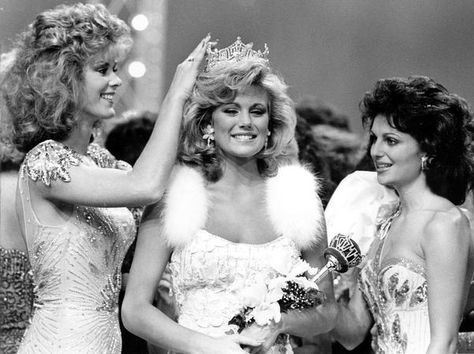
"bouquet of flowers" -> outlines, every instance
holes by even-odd
[[[282,269],[275,269],[276,273],[275,277],[266,281],[262,278],[258,278],[252,286],[241,289],[240,294],[243,306],[241,311],[230,320],[229,324],[237,325],[239,329],[239,333],[254,322],[261,326],[269,324],[272,320],[278,323],[281,318],[281,313],[296,309],[303,309],[319,305],[324,301],[325,297],[324,293],[318,289],[318,286],[307,278],[304,274],[315,275],[318,269],[311,267],[308,263],[303,260],[299,260],[289,271]]]
[[[240,293],[242,306],[241,311],[232,318],[229,323],[237,326],[239,334],[245,328],[255,323],[262,327],[273,321],[277,324],[281,318],[281,314],[291,310],[301,310],[320,305],[325,299],[325,294],[317,287],[317,282],[323,278],[331,271],[335,270],[341,273],[345,272],[351,267],[358,265],[362,259],[359,247],[350,237],[338,234],[332,240],[329,246],[324,253],[328,263],[320,269],[311,267],[306,261],[299,259],[296,263],[289,260],[281,260],[272,264],[276,275],[270,279],[257,278],[251,286],[241,289]]]

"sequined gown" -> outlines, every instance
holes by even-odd
[[[56,183],[68,182],[68,171],[70,166],[82,163],[93,166],[102,160],[78,154],[59,143],[50,140],[40,144],[28,153],[20,170],[19,184],[19,193],[24,216],[26,239],[35,285],[35,297],[34,310],[31,323],[25,334],[18,353],[121,353],[121,339],[118,316],[118,297],[121,286],[121,264],[125,254],[135,235],[135,224],[131,212],[125,208],[103,208],[74,206],[73,215],[60,226],[52,226],[41,223],[36,215],[30,202],[28,179],[39,180],[46,184],[56,179]]]
[[[291,262],[296,262],[300,256],[300,252],[291,239],[282,236],[270,242],[262,244],[256,244],[234,243],[201,229],[188,244],[173,252],[170,263],[172,279],[172,289],[177,306],[178,322],[186,327],[211,336],[223,336],[230,333],[237,333],[237,326],[227,324],[233,316],[239,313],[242,305],[239,301],[239,291],[247,286],[253,285],[258,277],[268,279],[275,275],[274,269],[271,265],[274,260],[283,260]],[[294,353],[286,338],[273,347],[268,353]]]
[[[379,226],[376,238],[372,244],[368,254],[368,259],[360,274],[359,284],[375,322],[377,333],[373,338],[378,348],[377,354],[413,354],[426,353],[430,340],[430,327],[428,314],[427,293],[427,284],[424,267],[404,258],[392,258],[381,261],[382,250],[386,235],[394,218],[399,214],[397,209],[392,215],[383,221]]]
[[[17,353],[18,348],[26,328],[31,314],[33,302],[33,284],[31,271],[27,255],[21,251],[16,249],[5,249],[0,246],[0,347],[0,353],[5,354],[10,354]]]

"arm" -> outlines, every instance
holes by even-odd
[[[39,182],[35,182],[37,192],[45,199],[68,203],[102,207],[133,206],[149,204],[158,200],[163,193],[173,165],[176,159],[179,132],[184,104],[193,87],[199,66],[203,58],[210,39],[208,35],[199,44],[190,55],[195,61],[184,60],[178,67],[168,92],[161,106],[160,112],[151,136],[142,153],[131,171],[127,172],[113,169],[100,169],[89,167],[83,163],[69,167],[70,182],[66,183],[53,181],[49,187]]]
[[[171,250],[161,233],[160,205],[147,208],[139,231],[137,245],[131,269],[127,288],[122,308],[122,317],[125,327],[131,332],[151,343],[181,353],[215,354],[228,353],[244,353],[239,344],[255,346],[261,343],[243,337],[239,335],[213,338],[186,328],[176,323],[159,310],[153,306],[152,301],[160,279],[169,258]]]
[[[338,303],[338,313],[335,327],[331,332],[333,338],[346,348],[346,349],[351,350],[353,349],[363,342],[373,324],[373,321],[371,317],[365,301],[359,288],[356,288],[348,304]]]
[[[469,287],[472,271],[468,268],[471,245],[470,233],[468,221],[458,210],[454,209],[448,212],[436,213],[425,228],[421,245],[426,264],[426,274],[428,286],[428,305],[431,339],[427,353],[455,353],[456,349],[458,330]]]

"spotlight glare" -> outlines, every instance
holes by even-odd
[[[148,26],[149,22],[147,17],[143,14],[138,14],[134,16],[131,21],[131,24],[134,29],[138,31],[142,31],[146,29]]]
[[[132,61],[128,66],[128,71],[131,77],[138,78],[143,77],[146,72],[146,68],[145,64],[140,61]]]

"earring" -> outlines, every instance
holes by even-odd
[[[268,130],[264,145],[264,150],[266,150],[268,145],[268,140],[271,135],[271,132],[269,131]]]
[[[433,158],[426,155],[425,155],[421,157],[421,170],[424,171],[428,170],[429,168],[429,166]]]
[[[209,123],[204,130],[204,135],[201,137],[205,140],[207,140],[207,146],[208,148],[212,146],[215,139],[214,134],[215,130]]]

